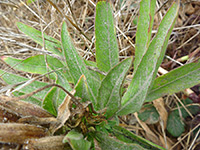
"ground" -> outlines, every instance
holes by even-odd
[[[78,0],[80,1],[70,0],[63,1],[55,0],[54,1],[61,11],[64,14],[78,26],[80,27],[91,41],[91,42],[81,35],[79,31],[46,1],[42,0],[35,1],[35,3],[27,4],[25,0],[15,0],[17,1],[2,0],[0,4],[0,57],[11,56],[18,58],[25,58],[41,53],[32,49],[37,48],[42,49],[42,47],[19,31],[16,25],[16,22],[20,21],[37,29],[42,30],[48,35],[60,40],[60,31],[63,20],[66,20],[71,36],[79,52],[85,59],[95,61],[93,54],[95,52],[94,37],[94,26],[95,6],[96,2],[93,0]],[[161,66],[168,71],[170,71],[184,64],[197,60],[200,56],[200,1],[196,0],[181,0],[179,14],[168,45],[166,55]],[[167,142],[168,148],[173,148],[177,143],[176,149],[186,149],[193,148],[197,150],[200,149],[200,141],[199,137],[195,138],[190,130],[200,124],[200,118],[199,114],[189,117],[184,120],[186,124],[185,131],[179,138],[172,137],[166,130],[166,126],[159,123],[149,125],[137,118],[137,114],[123,117],[121,120],[122,124],[128,129],[150,140],[159,145],[165,146]],[[139,1],[117,0],[112,0],[113,9],[116,28],[116,32],[119,48],[120,60],[134,55],[134,49],[135,40],[137,19],[139,7]],[[159,112],[163,122],[166,123],[166,116],[175,108],[177,99],[174,95],[172,96],[168,95],[160,100],[159,102],[152,102],[157,109],[162,108]],[[160,22],[173,0],[157,0],[156,9],[157,10],[154,23],[153,30],[153,36],[156,32]],[[200,101],[200,85],[197,85],[191,89],[194,93],[188,96],[195,104],[199,105]],[[25,76],[37,76],[28,73],[24,73],[16,71],[14,66],[11,67],[0,60],[0,68],[9,71]],[[182,100],[188,98],[187,94],[181,92],[176,95]],[[6,85],[3,80],[0,83],[2,87]],[[48,82],[48,79],[43,79],[43,81]],[[182,58],[188,58],[185,60]]]

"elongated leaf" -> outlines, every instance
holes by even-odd
[[[166,149],[149,141],[133,133],[122,127],[118,126],[114,126],[113,128],[112,126],[112,132],[116,137],[118,139],[127,143],[136,143],[143,147],[147,149],[160,150],[164,150]]]
[[[91,97],[91,99],[94,105],[97,101],[96,98],[97,94],[97,90],[99,86],[100,83],[99,82],[96,78],[91,75],[86,67],[84,62],[80,56],[78,54],[74,46],[69,34],[67,30],[67,27],[65,22],[63,22],[62,30],[61,33],[62,45],[64,50],[64,54],[66,59],[67,66],[69,69],[69,71],[74,80],[75,85],[76,84],[81,76],[81,75],[85,75],[87,82],[88,86],[88,90]]]
[[[19,59],[11,57],[2,57],[3,62],[4,61],[11,66],[17,70],[22,71],[33,73],[42,74],[47,73],[47,70],[45,62],[44,55],[35,55],[37,56],[33,56],[28,58],[24,60],[23,59]]]
[[[5,74],[1,77],[7,84],[12,85],[17,83],[21,83],[21,82],[29,80],[29,79],[22,77],[11,73],[7,73]],[[43,87],[47,85],[47,83],[42,82],[38,81],[34,81],[34,82],[23,88],[18,91],[26,94],[31,92],[39,88]],[[42,91],[33,95],[33,97],[40,98],[38,99],[43,99],[45,96],[48,90],[50,90],[50,88],[46,88],[48,89],[45,89]],[[2,70],[0,70],[0,74],[4,73],[4,71]]]
[[[151,101],[167,94],[172,94],[183,90],[187,88],[189,88],[200,83],[200,60],[197,62],[191,63],[180,67],[160,77],[159,77],[155,80],[152,88],[148,94],[146,101]]]
[[[145,99],[150,86],[156,75],[158,68],[160,65],[164,56],[168,41],[169,38],[175,22],[178,12],[179,7],[178,3],[174,2],[164,17],[160,24],[156,37],[151,42],[147,51],[141,60],[136,70],[134,70],[134,75],[131,83],[129,87],[122,100],[122,106],[118,112],[119,115],[126,115],[126,114],[138,111],[141,107]]]
[[[153,23],[155,11],[155,6],[156,0],[143,0],[140,2],[140,6],[139,17],[137,26],[136,39],[135,56],[134,64],[134,68],[137,68],[143,56],[146,52],[148,48],[150,42],[151,36],[151,34]]]
[[[119,62],[118,53],[118,47],[116,38],[116,34],[114,30],[114,23],[113,19],[111,6],[109,2],[103,1],[99,1],[96,6],[95,28],[95,32],[96,44],[95,43],[96,49],[96,60],[98,68],[102,71],[108,72],[106,71],[108,71],[115,65]]]
[[[33,104],[35,104],[39,106],[42,106],[42,100],[39,99],[35,97],[31,96],[32,97],[29,97],[25,99],[23,99],[24,101],[29,102]],[[24,93],[16,91],[15,93],[14,91],[14,96],[18,97],[19,96],[24,95]]]
[[[96,140],[98,141],[101,148],[101,149],[106,150],[148,150],[144,148],[138,144],[133,143],[135,144],[126,143],[122,141],[118,140],[114,138],[110,137],[103,132],[96,132],[95,135]]]
[[[24,24],[20,22],[19,23],[18,21],[17,26],[19,29],[21,31],[27,35],[34,40],[34,41],[42,46],[43,46],[43,42],[42,35],[41,31],[37,30],[34,28]],[[46,49],[57,55],[62,56],[62,53],[58,50],[61,50],[61,45],[60,41],[49,36],[47,36],[44,32],[45,48]]]
[[[117,111],[120,106],[121,102],[121,93],[120,89],[126,74],[130,67],[132,60],[131,58],[127,59],[126,59],[111,69],[108,73],[104,78],[101,83],[101,85],[98,92],[98,98],[97,109],[100,110],[106,108],[107,108],[106,112],[106,116],[109,118],[110,117]]]
[[[68,133],[65,137],[64,136],[63,143],[67,143],[68,142],[72,148],[74,150],[89,150],[91,145],[91,143],[89,141],[85,140],[82,134],[74,130],[72,130],[69,132]]]

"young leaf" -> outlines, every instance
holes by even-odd
[[[27,35],[34,40],[34,41],[42,46],[43,46],[43,40],[41,31],[37,30],[34,28],[24,24],[20,22],[17,22],[17,26],[19,29],[21,31]],[[46,49],[57,55],[62,56],[62,53],[58,50],[61,50],[61,45],[60,41],[49,36],[47,36],[44,32],[45,48]]]
[[[57,115],[57,111],[54,103],[54,99],[56,102],[58,97],[57,90],[57,88],[56,87],[52,87],[51,90],[48,91],[47,95],[46,95],[42,105],[42,107],[50,113],[55,116]]]
[[[120,106],[121,102],[121,91],[120,93],[121,86],[126,74],[130,67],[132,60],[131,58],[127,59],[126,59],[118,64],[112,68],[104,78],[101,83],[100,87],[98,91],[98,96],[97,109],[100,110],[106,108],[107,108],[106,112],[106,116],[109,118],[110,117],[117,111]]]
[[[83,102],[89,101],[90,100],[89,95],[88,87],[85,76],[83,75],[82,75],[79,80],[75,87],[76,92],[75,95],[76,96],[80,97],[81,98]]]
[[[115,150],[113,149],[119,150],[117,149],[122,150],[148,150],[144,148],[138,144],[126,143],[116,139],[109,136],[103,132],[96,132],[95,135],[95,137],[99,144],[101,148],[101,149],[106,150]]]
[[[200,83],[200,61],[188,64],[187,64],[176,69],[164,75],[159,77],[155,80],[151,90],[149,92],[147,96],[145,101],[152,101],[167,94],[172,94],[193,86]]]
[[[119,109],[118,114],[120,115],[124,115],[138,111],[141,107],[145,99],[150,86],[156,75],[157,71],[158,68],[161,63],[164,56],[168,40],[172,31],[178,13],[179,5],[179,4],[174,2],[164,17],[160,24],[156,37],[151,42],[147,51],[142,58],[138,66],[135,71],[134,69],[134,75],[131,83],[127,91],[123,97],[122,100],[122,107]]]
[[[99,80],[98,80],[93,76],[90,73],[87,69],[84,62],[77,52],[74,46],[69,34],[67,30],[67,26],[65,22],[63,22],[61,34],[62,44],[64,50],[64,54],[66,59],[67,66],[69,69],[69,71],[74,80],[75,85],[76,84],[81,76],[81,75],[85,75],[88,86],[88,90],[91,98],[90,98],[94,105],[97,101],[96,98],[97,94],[97,90],[99,86]]]
[[[102,71],[108,72],[109,70],[119,62],[118,53],[118,46],[116,38],[116,34],[114,30],[114,23],[112,13],[111,5],[109,2],[103,1],[99,1],[96,6],[95,28],[95,33],[96,45],[95,43],[96,51],[96,60],[98,68]]]
[[[65,137],[64,136],[63,143],[67,143],[68,142],[73,150],[89,150],[91,145],[91,142],[87,141],[88,140],[85,140],[82,134],[74,130],[72,130],[69,132],[68,133]]]
[[[134,64],[134,68],[137,68],[143,56],[146,52],[148,48],[150,42],[151,36],[151,34],[153,23],[155,11],[155,6],[156,0],[142,0],[140,3],[140,8],[138,22],[137,26],[136,39],[135,55]]]

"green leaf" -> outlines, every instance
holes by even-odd
[[[145,105],[143,109],[142,108],[138,114],[139,119],[144,122],[148,124],[154,124],[158,122],[159,120],[159,115],[156,109],[153,105]]]
[[[177,15],[178,14],[179,4],[174,2],[164,17],[160,24],[156,37],[151,42],[147,51],[142,58],[138,66],[135,71],[134,69],[134,75],[131,83],[122,99],[122,106],[119,110],[118,113],[120,115],[124,115],[138,111],[141,107],[145,99],[152,82],[154,79],[156,75],[158,68],[160,65],[164,56],[168,41],[169,38],[175,22]]]
[[[185,124],[183,123],[182,119],[186,119],[185,118],[190,116],[187,111],[183,108],[181,104],[179,104],[179,110],[178,108],[174,110],[169,114],[167,122],[167,130],[171,135],[175,137],[179,137],[185,130],[184,128]],[[182,101],[183,103],[186,107],[189,112],[193,115],[194,115],[200,112],[200,107],[196,105],[187,105],[190,104],[194,103],[191,101],[193,100],[188,99],[186,99]]]
[[[24,60],[23,59],[19,59],[11,57],[2,57],[3,62],[4,61],[11,66],[17,70],[22,71],[28,72],[32,73],[43,74],[47,73],[47,70],[45,62],[44,55],[35,55],[37,56],[32,56]]]
[[[42,107],[50,113],[55,116],[57,115],[57,110],[55,106],[54,101],[57,101],[58,97],[57,89],[56,87],[52,87],[51,90],[48,91],[47,95],[46,95],[42,105]]]
[[[58,71],[55,71],[56,77],[57,77],[56,82],[58,84],[65,88],[66,90],[70,91],[72,90],[69,84],[68,80],[71,79],[68,68],[67,71],[61,61],[50,56],[47,56],[47,62],[48,66],[53,70],[56,70]],[[50,112],[51,114],[56,115],[57,113],[57,109],[59,106],[63,101],[66,96],[66,94],[62,89],[55,87],[53,87],[50,92],[49,91],[45,98],[43,102],[43,108]],[[62,68],[63,69],[59,70],[56,69]]]
[[[97,101],[98,99],[97,105],[97,109],[100,110],[106,108],[107,108],[106,112],[106,116],[109,118],[110,117],[117,111],[120,106],[121,102],[121,86],[125,77],[125,76],[129,69],[131,64],[132,60],[131,58],[127,59],[126,59],[118,64],[112,68],[104,78],[101,83],[100,87],[98,91],[98,96]]]
[[[32,96],[30,97],[29,97],[25,99],[22,100],[30,103],[35,104],[39,106],[42,106],[42,100],[39,99]],[[17,92],[12,93],[17,97],[23,95],[24,95],[24,93],[16,91]]]
[[[119,62],[118,50],[118,46],[116,38],[116,33],[115,33],[113,17],[112,13],[111,4],[108,2],[103,1],[99,1],[96,6],[95,28],[95,37],[96,41],[95,45],[96,49],[96,60],[98,68],[102,71],[108,72],[109,70]]]
[[[29,5],[35,1],[36,0],[26,0],[27,5]]]
[[[116,136],[116,138],[124,142],[129,143],[133,143],[131,144],[135,143],[138,144],[143,147],[147,149],[158,150],[164,150],[166,149],[149,141],[137,135],[132,132],[131,132],[124,128],[119,126],[115,126],[113,127],[112,128],[112,132],[113,130],[112,134]]]
[[[69,71],[74,80],[75,85],[76,84],[81,76],[82,75],[83,75],[87,78],[86,79],[88,85],[88,89],[90,96],[90,98],[94,105],[97,101],[96,99],[97,93],[97,89],[98,89],[100,84],[98,80],[93,76],[90,73],[86,67],[84,62],[80,56],[78,54],[74,46],[69,34],[67,30],[67,27],[65,22],[63,22],[61,34],[62,44],[64,50],[64,54],[66,59],[67,66],[69,69]]]
[[[91,142],[88,141],[84,139],[83,135],[80,133],[74,130],[72,130],[69,132],[68,133],[65,137],[64,136],[63,143],[67,143],[68,142],[72,148],[74,150],[89,150],[91,145]]]
[[[140,3],[139,17],[138,20],[136,36],[136,42],[135,53],[134,68],[137,68],[143,56],[146,52],[148,48],[150,42],[152,29],[154,17],[155,11],[155,6],[156,0],[142,0]]]
[[[125,142],[118,140],[114,138],[110,137],[106,134],[103,132],[96,132],[95,135],[95,137],[99,144],[101,148],[101,149],[106,150],[148,150],[144,148],[138,144],[125,143]]]
[[[185,130],[184,126],[186,125],[182,122],[182,120],[179,115],[178,115],[174,112],[173,112],[168,116],[167,125],[167,130],[171,135],[175,137],[179,137]]]
[[[85,76],[83,75],[82,75],[79,80],[75,87],[76,92],[75,95],[76,96],[80,97],[81,98],[83,102],[89,101],[90,99],[89,94],[88,87]]]
[[[9,85],[12,85],[18,83],[25,82],[23,81],[27,81],[30,80],[24,77],[21,77],[21,76],[10,73],[8,73],[6,72],[7,73],[0,77]],[[19,90],[19,92],[21,92],[25,94],[29,93],[39,88],[43,87],[47,85],[48,84],[43,82],[37,81],[35,81],[30,84]],[[40,92],[33,95],[32,97],[34,97],[38,99],[43,99],[48,91],[51,89],[49,88],[47,88]],[[0,74],[4,73],[5,71],[1,70],[0,69]]]
[[[200,83],[200,61],[188,64],[187,64],[176,69],[166,74],[159,77],[155,80],[151,90],[150,90],[146,99],[146,101],[151,101],[158,98],[163,96],[167,94],[172,94],[178,92],[196,85]]]
[[[34,41],[42,46],[43,46],[43,42],[42,35],[41,31],[37,30],[34,28],[24,24],[20,22],[17,22],[17,26],[19,29],[21,31],[27,35],[34,40]],[[58,50],[61,50],[61,44],[59,40],[55,39],[54,38],[49,36],[44,33],[45,46],[45,50],[46,49],[57,55],[62,56],[62,53]]]

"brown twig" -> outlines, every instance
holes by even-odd
[[[6,99],[10,101],[11,100],[15,101],[13,100],[19,100],[27,98],[45,89],[51,87],[55,86],[56,87],[60,88],[61,89],[71,97],[73,102],[76,103],[80,104],[79,99],[78,99],[63,87],[60,85],[53,83],[54,84],[50,84],[40,88],[30,93],[17,97],[12,97],[0,96],[0,100],[1,98]]]

